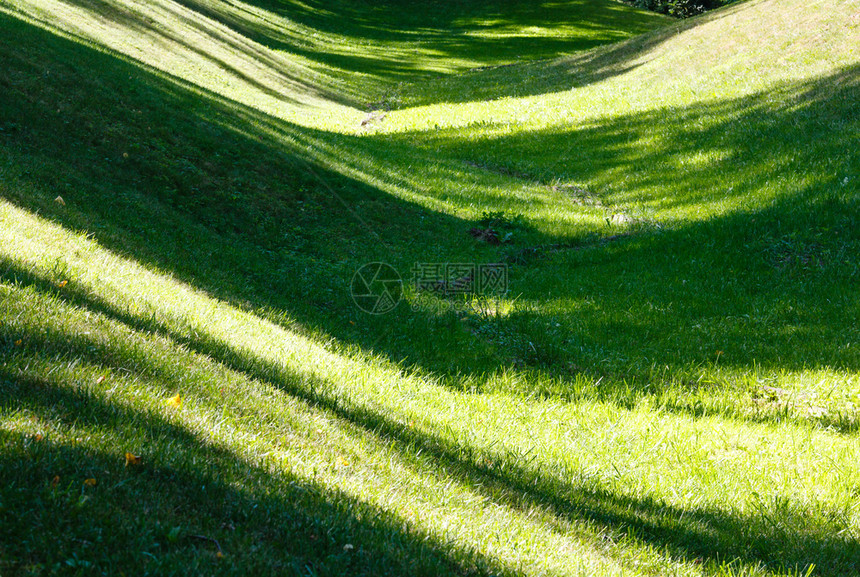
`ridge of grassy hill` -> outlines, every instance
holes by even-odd
[[[232,3],[211,0],[147,1],[86,0],[38,2],[7,3],[6,10],[61,33],[96,44],[159,71],[272,115],[304,126],[341,130],[356,123],[355,109],[390,103],[391,95],[398,85],[424,76],[548,57],[612,42],[660,26],[666,18],[610,2],[562,2],[546,6],[515,2],[432,2],[419,13],[401,0],[368,3],[341,1],[321,3],[283,2]]]
[[[671,22],[613,2],[560,2],[539,11],[537,4],[437,3],[428,22],[399,3],[344,3],[67,0],[0,4],[0,337],[0,574],[124,574],[469,575],[854,575],[860,565],[857,454],[858,316],[858,153],[857,3],[746,2],[614,44],[581,51]],[[511,291],[502,299],[438,298],[427,304],[407,284],[400,307],[385,315],[367,315],[349,299],[350,281],[361,264],[390,262],[407,281],[414,263],[508,263]],[[469,228],[494,228],[505,241],[496,246],[470,237]]]

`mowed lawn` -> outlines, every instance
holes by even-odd
[[[854,575],[860,573],[860,392],[860,76],[860,3],[747,0],[690,20],[676,21],[609,0],[551,2],[368,2],[164,0],[0,0],[0,523],[0,574],[477,575]],[[368,314],[354,297],[357,270],[382,262],[400,274],[397,307]],[[464,271],[491,265],[507,274],[503,292],[461,291]],[[431,295],[415,286],[416,272],[438,265],[459,271]]]

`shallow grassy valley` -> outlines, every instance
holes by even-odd
[[[162,0],[0,0],[0,538],[0,575],[83,574],[509,575],[854,575],[860,572],[860,412],[860,162],[855,135],[860,133],[860,3],[748,0],[680,22],[607,0],[549,2],[374,2]],[[352,295],[362,266],[381,261],[400,273],[397,307],[370,315]],[[459,290],[470,265],[505,267],[506,291]],[[429,295],[413,282],[422,264],[461,266]]]

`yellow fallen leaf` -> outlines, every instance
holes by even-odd
[[[64,280],[57,284],[59,288],[64,288],[68,283],[68,281],[66,280]]]
[[[20,339],[18,340],[16,340],[14,344],[16,345],[14,346],[21,346],[23,341]]]
[[[61,196],[57,196],[59,197],[56,197],[55,202],[61,205],[65,206],[65,203],[62,197]]]
[[[176,394],[176,395],[170,398],[169,401],[169,405],[172,407],[178,408],[181,406],[182,400],[180,394]]]
[[[125,452],[125,466],[134,466],[142,464],[142,458],[129,452]]]
[[[60,479],[59,475],[55,475],[51,483],[52,488],[56,488],[60,481]]]
[[[93,487],[97,485],[97,480],[94,478],[89,478],[85,480],[84,480],[83,484],[90,487]]]
[[[220,551],[218,551],[215,556],[219,559],[223,559],[224,558],[224,554]]]
[[[43,440],[43,438],[44,438],[42,434],[36,433],[33,437],[34,440],[38,442]]]

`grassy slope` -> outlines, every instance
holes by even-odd
[[[856,282],[858,158],[851,141],[857,122],[857,54],[851,39],[859,36],[855,2],[831,10],[810,11],[799,3],[784,3],[775,15],[771,4],[760,1],[731,8],[620,44],[568,58],[524,66],[513,71],[493,70],[419,86],[403,100],[420,103],[428,94],[444,103],[397,111],[389,120],[385,141],[415,142],[414,133],[433,153],[520,177],[523,184],[586,191],[598,208],[569,211],[570,202],[527,213],[543,221],[536,225],[559,239],[582,241],[578,220],[597,217],[587,231],[599,230],[599,218],[626,213],[635,220],[626,228],[641,234],[626,247],[594,254],[564,253],[537,270],[524,270],[522,300],[532,299],[544,318],[549,309],[560,315],[576,311],[572,327],[586,349],[584,367],[609,359],[609,366],[627,366],[633,374],[651,365],[676,367],[717,363],[728,369],[765,365],[771,374],[794,373],[783,382],[802,380],[803,369],[833,367],[856,371]],[[820,393],[835,388],[853,396],[852,389],[828,381]],[[554,304],[546,303],[547,294],[557,296]]]
[[[853,574],[858,566],[856,491],[857,280],[856,107],[856,6],[849,2],[827,11],[783,1],[773,30],[774,2],[751,2],[620,44],[557,60],[450,76],[467,68],[510,63],[523,49],[499,51],[499,40],[531,35],[528,54],[535,58],[583,48],[652,26],[650,17],[614,4],[556,3],[583,22],[546,41],[545,12],[493,14],[490,3],[433,12],[439,19],[422,25],[394,2],[368,14],[347,4],[234,4],[187,1],[183,3],[16,2],[21,10],[125,55],[105,54],[4,16],[0,156],[2,311],[3,490],[0,494],[0,568],[5,572],[220,572],[416,574],[768,574],[815,564],[820,575]],[[385,259],[405,274],[414,261],[487,261],[510,258],[513,299],[488,316],[404,310],[373,318],[353,308],[345,289],[359,264]],[[510,225],[513,242],[498,248],[475,243],[465,232],[483,210],[524,215]],[[718,41],[720,73],[704,75],[689,51]],[[365,104],[383,99],[397,110],[369,129],[359,125]],[[609,226],[604,219],[622,211],[643,221]],[[629,230],[638,234],[603,244],[599,237]],[[144,456],[141,466],[123,466],[126,451]],[[397,86],[434,70],[441,78]],[[581,250],[538,249],[562,242]],[[87,10],[112,19],[104,27]]]

